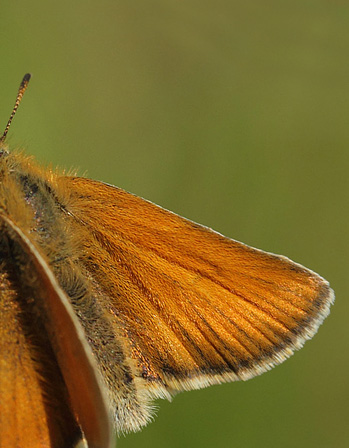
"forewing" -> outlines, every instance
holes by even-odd
[[[182,218],[151,203],[115,187],[87,179],[66,177],[59,180],[71,195],[65,210],[79,226],[83,225],[86,230],[84,245],[87,256],[84,262],[93,279],[110,299],[110,312],[120,323],[120,329],[129,345],[133,358],[137,360],[142,377],[155,386],[157,382],[173,390],[196,388],[222,381],[248,378],[261,373],[286,359],[308,339],[312,337],[327,314],[334,295],[327,282],[315,273],[285,258],[255,249],[225,237],[209,229]]]

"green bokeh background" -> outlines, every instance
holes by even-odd
[[[330,316],[313,341],[288,361],[267,374],[245,383],[228,384],[179,395],[170,403],[161,400],[155,421],[141,432],[118,439],[118,447],[276,448],[347,447],[349,434],[348,329],[349,315],[348,277],[349,111],[349,8],[346,2],[310,1],[135,0],[15,1],[3,0],[1,6],[0,46],[1,50],[0,123],[5,126],[22,75],[27,71],[33,72],[33,79],[10,132],[9,144],[24,148],[42,162],[65,167],[76,167],[90,176],[117,185],[234,238],[275,253],[282,253],[320,273],[330,281],[336,292],[337,300]]]

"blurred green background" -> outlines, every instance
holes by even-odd
[[[271,252],[284,254],[318,272],[331,282],[337,297],[332,313],[315,338],[287,362],[268,373],[245,383],[228,384],[179,395],[170,403],[161,400],[156,420],[141,432],[118,438],[118,447],[195,447],[206,448],[347,447],[349,434],[348,328],[349,316],[348,274],[349,114],[349,7],[345,2],[311,1],[202,1],[140,0],[10,1],[2,1],[0,39],[1,54],[0,123],[5,127],[22,74],[32,71],[33,79],[10,132],[9,143],[14,147],[22,147],[42,162],[69,168],[77,167],[91,177],[115,184],[231,237]]]

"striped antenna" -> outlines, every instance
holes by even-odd
[[[31,77],[31,74],[27,73],[28,74],[25,74],[19,88],[15,104],[12,111],[11,115],[8,121],[3,134],[0,139],[0,146],[5,140],[12,121],[20,103],[24,93],[28,85],[29,81]]]

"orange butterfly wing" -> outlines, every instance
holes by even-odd
[[[94,282],[99,285],[104,295],[110,298],[109,311],[117,320],[133,358],[137,361],[141,376],[154,386],[153,394],[164,395],[168,391],[196,388],[227,380],[246,379],[263,372],[286,359],[308,339],[312,337],[327,314],[334,295],[327,282],[315,273],[287,259],[252,248],[178,216],[140,198],[115,187],[89,179],[63,177],[58,183],[71,194],[65,210],[80,229],[86,229],[83,245],[86,255],[84,263]]]
[[[0,218],[1,237],[0,242],[1,267],[0,272],[0,407],[0,448],[29,446],[33,448],[73,447],[82,437],[80,424],[91,447],[102,447],[109,448],[111,442],[109,418],[90,357],[90,350],[86,344],[80,325],[72,314],[71,307],[65,295],[58,285],[48,265],[28,236],[7,217],[1,213]],[[78,421],[71,407],[71,401],[78,415]]]

